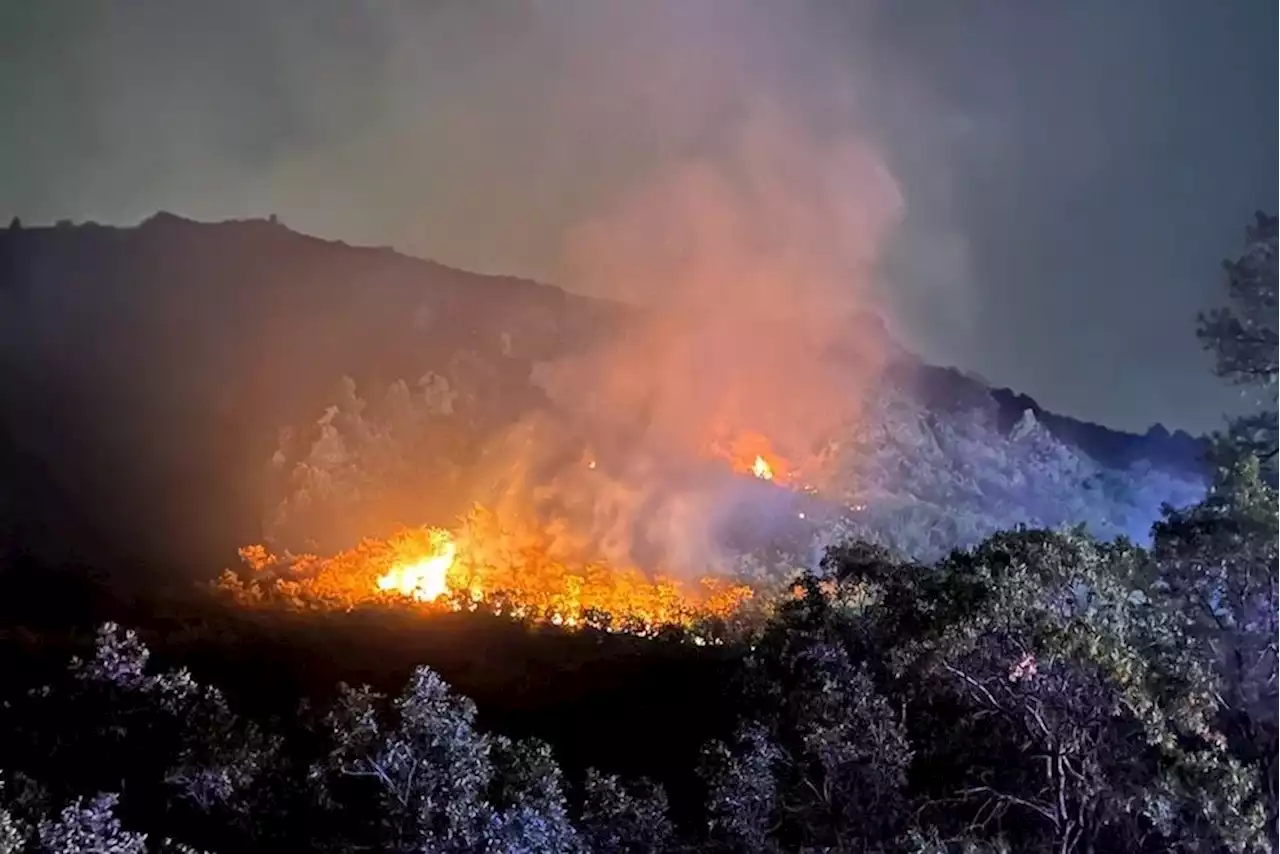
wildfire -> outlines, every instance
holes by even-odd
[[[251,572],[248,579],[228,570],[216,586],[245,606],[279,605],[305,609],[349,609],[367,602],[395,602],[435,610],[487,610],[491,613],[568,627],[585,627],[650,635],[665,626],[691,626],[706,618],[728,618],[753,594],[749,587],[709,577],[692,584],[665,577],[653,577],[635,569],[594,563],[570,567],[550,555],[549,539],[540,531],[505,528],[491,512],[477,507],[454,533],[438,528],[403,529],[384,540],[368,540],[326,559],[308,555],[277,558],[258,545],[240,550]]]
[[[774,477],[772,466],[761,456],[757,455],[752,466],[752,474],[759,479],[771,481]]]
[[[773,450],[772,445],[766,437],[760,434],[748,432],[739,434],[729,440],[719,440],[713,444],[711,450],[714,455],[727,461],[734,471],[745,474],[750,474],[759,479],[784,484],[788,482],[788,477],[792,473],[790,464]]]
[[[397,565],[376,580],[377,590],[393,592],[424,602],[432,602],[449,591],[448,574],[454,563],[458,549],[451,535],[442,529],[430,529],[429,535],[433,553],[406,564]]]
[[[349,609],[372,602],[433,610],[476,610],[567,627],[585,627],[647,635],[667,626],[693,626],[708,618],[727,618],[739,612],[744,602],[752,598],[752,588],[711,577],[694,583],[591,560],[591,556],[566,557],[564,531],[545,531],[520,514],[500,520],[478,504],[452,531],[437,527],[405,528],[384,539],[367,539],[353,548],[324,558],[311,555],[275,557],[259,545],[241,549],[241,557],[253,572],[246,575],[227,570],[216,586],[244,605],[316,609]],[[798,471],[776,452],[762,434],[747,432],[711,444],[710,453],[725,460],[735,472],[789,487]],[[586,454],[582,461],[587,469],[596,469],[596,459]]]

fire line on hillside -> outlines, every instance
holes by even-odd
[[[384,540],[367,539],[353,548],[325,558],[309,555],[276,557],[261,545],[243,548],[240,556],[252,573],[247,580],[228,570],[217,586],[244,605],[288,604],[305,609],[349,609],[363,604],[383,603],[430,612],[485,609],[495,614],[572,628],[587,627],[650,636],[666,626],[692,626],[703,620],[729,618],[754,596],[749,586],[709,575],[692,584],[663,574],[650,575],[636,568],[609,566],[602,562],[570,567],[550,557],[547,533],[476,505],[455,531],[437,527],[403,528]],[[788,463],[774,452],[765,438],[752,435],[711,451],[725,460],[733,471],[779,485],[789,472]]]

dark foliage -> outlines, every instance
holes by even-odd
[[[764,625],[724,647],[523,629],[494,620],[470,636],[492,638],[480,658],[511,686],[535,659],[504,663],[492,639],[506,631],[562,668],[589,667],[592,647],[602,666],[574,683],[589,696],[630,655],[659,662],[647,690],[675,701],[627,721],[600,705],[577,725],[602,737],[594,746],[547,725],[557,712],[554,702],[521,710],[494,691],[481,692],[480,706],[452,689],[437,669],[404,663],[394,696],[366,687],[323,691],[320,674],[295,673],[295,688],[271,688],[261,662],[232,661],[232,637],[183,640],[173,627],[154,635],[161,659],[187,659],[209,674],[222,657],[226,692],[180,668],[154,664],[139,634],[107,624],[88,653],[26,690],[8,685],[0,763],[7,771],[0,839],[12,851],[240,851],[623,852],[1270,851],[1276,845],[1276,496],[1251,463],[1225,470],[1203,505],[1167,514],[1151,551],[1074,534],[1023,531],[1001,534],[932,566],[901,563],[877,547],[854,544],[830,551],[821,574],[799,576]],[[377,656],[379,631],[403,643],[413,632],[385,611],[343,616]],[[316,652],[343,649],[340,618],[298,617],[292,633],[310,631]],[[267,655],[289,632],[281,623],[261,626],[251,645]],[[700,696],[666,679],[692,667],[705,675]],[[642,741],[663,755],[646,760],[601,745]],[[484,686],[457,662],[444,665],[461,685]],[[456,620],[437,634],[467,644],[468,628]],[[330,661],[330,676],[357,669]],[[713,687],[705,678],[719,672],[731,678]]]
[[[266,220],[203,224],[160,213],[133,229],[88,225],[0,230],[0,465],[7,474],[0,491],[0,530],[5,556],[33,552],[50,563],[108,563],[114,577],[152,582],[181,564],[206,577],[219,571],[237,546],[260,537],[267,465],[282,425],[311,421],[338,377],[345,375],[377,388],[404,376],[413,382],[429,367],[446,373],[458,353],[469,353],[489,370],[474,386],[487,429],[496,429],[537,399],[527,381],[532,362],[564,347],[582,346],[614,328],[619,308],[527,281],[471,274],[375,248],[359,248],[303,236]],[[499,357],[507,329],[514,333],[510,354]],[[474,360],[456,366],[460,380]]]

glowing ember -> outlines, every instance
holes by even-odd
[[[752,465],[752,474],[759,479],[772,481],[774,476],[772,468],[768,462],[761,456],[757,455]]]
[[[447,531],[433,528],[429,534],[434,553],[409,563],[397,565],[377,579],[376,588],[382,591],[393,591],[423,602],[432,602],[449,591],[448,574],[453,565],[457,551],[456,543]]]

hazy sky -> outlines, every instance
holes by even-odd
[[[1050,409],[1138,431],[1157,420],[1194,429],[1213,427],[1235,396],[1214,379],[1192,333],[1196,310],[1221,301],[1220,259],[1235,252],[1254,208],[1275,209],[1277,181],[1277,5],[1269,0],[1071,0],[1067,2],[846,2],[538,0],[461,0],[451,3],[333,0],[231,2],[22,0],[0,4],[0,212],[36,224],[62,218],[131,224],[161,208],[205,220],[275,213],[295,229],[358,243],[386,244],[458,267],[533,277],[600,294],[637,286],[614,275],[622,262],[674,236],[656,225],[668,197],[685,206],[684,223],[718,222],[688,194],[702,184],[748,187],[717,196],[735,206],[733,235],[715,246],[773,235],[791,270],[835,279],[874,256],[883,271],[873,289],[907,343],[926,356],[1030,393]],[[601,222],[637,224],[624,255],[601,260]]]

